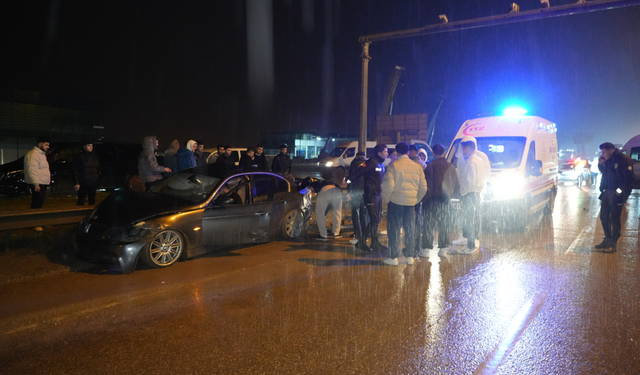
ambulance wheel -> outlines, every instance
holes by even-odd
[[[544,207],[543,214],[546,215],[552,215],[554,210],[556,196],[557,194],[557,188],[555,185],[554,187],[551,191],[550,195],[550,199],[546,206]]]

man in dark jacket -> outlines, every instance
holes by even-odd
[[[419,254],[420,257],[429,257],[429,251],[433,248],[434,230],[438,229],[438,244],[439,250],[438,255],[444,257],[447,255],[449,243],[448,233],[450,220],[449,215],[449,205],[450,199],[459,189],[455,167],[444,157],[445,149],[443,145],[438,144],[433,147],[433,153],[436,159],[428,164],[425,170],[425,176],[427,183],[428,189],[426,194],[422,201],[423,205],[422,249]]]
[[[617,241],[620,237],[622,209],[631,192],[631,185],[633,177],[632,163],[630,159],[614,146],[612,143],[607,142],[600,145],[601,155],[598,161],[598,168],[602,174],[600,186],[601,213],[600,218],[605,235],[603,241],[594,248],[605,251],[610,248],[613,253],[617,250]]]
[[[268,166],[266,157],[264,153],[264,149],[262,145],[257,145],[254,160],[254,164],[258,167],[256,168],[260,170],[267,171],[268,170]]]
[[[217,169],[223,173],[226,173],[236,168],[235,162],[236,162],[235,158],[233,157],[232,152],[233,151],[229,145],[226,145],[224,151],[224,153],[218,156],[215,164]]]
[[[284,144],[280,146],[280,154],[274,157],[272,164],[272,170],[274,173],[285,174],[290,174],[291,170],[291,160],[288,154],[287,156],[288,145]]]
[[[204,144],[202,140],[196,140],[197,144],[197,148],[195,152],[194,153],[197,165],[199,166],[207,164],[207,159],[209,155],[209,153],[204,151]]]
[[[246,152],[241,158],[238,166],[244,169],[257,169],[256,159],[255,154],[255,148],[252,147],[248,147]]]
[[[93,143],[86,141],[83,146],[82,152],[76,155],[74,159],[74,174],[75,184],[74,188],[78,193],[77,206],[84,206],[85,199],[88,195],[88,205],[95,205],[96,189],[100,179],[101,173],[101,168],[99,159],[97,155],[93,153]]]
[[[375,155],[359,167],[353,179],[357,179],[362,175],[364,178],[364,188],[363,199],[368,212],[369,223],[366,232],[371,239],[371,243],[370,247],[366,247],[366,242],[359,248],[363,250],[370,250],[381,251],[386,250],[385,246],[381,245],[378,239],[378,229],[382,207],[381,197],[382,189],[382,183],[385,172],[384,162],[387,158],[388,152],[386,145],[382,144],[377,144],[374,149]]]
[[[363,200],[364,184],[364,178],[362,175],[358,175],[357,170],[366,162],[365,153],[361,151],[359,151],[353,161],[351,162],[349,170],[350,183],[348,192],[350,196],[352,215],[352,219],[355,237],[353,243],[363,250],[368,251],[369,247],[366,245],[367,233],[367,218],[366,207]]]

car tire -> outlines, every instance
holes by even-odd
[[[155,268],[160,268],[167,267],[175,263],[182,256],[184,249],[184,240],[181,234],[174,230],[164,230],[156,235],[142,250],[141,258],[144,263],[150,267]]]
[[[302,233],[304,228],[304,222],[302,213],[298,210],[290,210],[284,217],[281,224],[281,228],[282,236],[287,240],[292,240],[299,237]]]

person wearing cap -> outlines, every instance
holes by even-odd
[[[433,248],[434,232],[438,230],[438,244],[439,250],[438,255],[442,257],[446,257],[448,251],[449,241],[448,233],[450,225],[449,208],[450,198],[456,195],[459,190],[459,186],[455,168],[444,156],[446,150],[443,145],[438,144],[433,147],[433,153],[436,159],[428,164],[425,170],[426,181],[429,188],[423,200],[423,216],[422,239],[420,257],[429,257],[429,251]]]
[[[595,245],[595,249],[605,251],[610,248],[613,253],[617,250],[617,241],[620,237],[621,223],[621,215],[623,207],[632,190],[631,186],[633,179],[633,164],[630,158],[617,149],[612,143],[607,142],[600,145],[601,155],[598,161],[598,167],[602,175],[600,183],[600,192],[601,207],[600,218],[604,232],[604,239],[600,244]]]
[[[82,151],[74,157],[74,166],[73,170],[75,182],[74,188],[78,193],[77,206],[83,206],[86,198],[88,197],[88,205],[95,205],[96,190],[101,176],[101,167],[99,158],[93,151],[93,143],[90,141],[83,141]]]
[[[388,203],[387,220],[387,227],[390,257],[383,260],[383,264],[395,266],[399,265],[400,230],[404,230],[405,245],[404,254],[408,265],[414,264],[416,255],[415,236],[415,226],[416,220],[415,207],[423,198],[427,190],[427,184],[422,167],[407,157],[409,147],[406,143],[402,142],[396,145],[396,150],[400,156],[393,164],[389,165],[383,179],[382,188],[382,203]]]
[[[354,239],[350,241],[360,247],[366,243],[367,233],[366,234],[367,217],[366,206],[363,199],[364,185],[364,177],[356,172],[367,160],[363,151],[359,151],[354,159],[351,163],[349,169],[349,179],[350,183],[348,187],[348,192],[350,199],[352,215],[352,219],[354,230]]]
[[[50,146],[50,141],[45,138],[39,138],[36,146],[25,154],[24,161],[24,171],[25,181],[28,185],[32,196],[31,209],[41,208],[43,206],[47,188],[51,182],[51,175],[48,160],[47,162],[46,153]]]
[[[291,170],[291,160],[288,154],[287,155],[288,147],[285,143],[279,146],[281,153],[274,157],[271,168],[274,173],[285,174],[290,174]]]
[[[481,201],[483,191],[486,185],[486,165],[482,158],[477,154],[477,142],[475,138],[470,136],[464,136],[461,141],[462,157],[458,162],[457,175],[460,187],[460,200],[463,218],[463,237],[466,238],[466,248],[462,248],[458,252],[464,254],[473,254],[479,247],[479,243],[478,236],[480,228],[480,215],[479,208]],[[458,245],[464,244],[457,240],[452,243]]]

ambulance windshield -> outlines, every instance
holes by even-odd
[[[526,142],[526,137],[477,137],[478,149],[485,153],[490,160],[492,169],[498,169],[515,168],[519,166],[522,160],[523,153]]]

